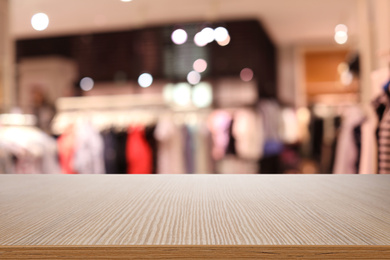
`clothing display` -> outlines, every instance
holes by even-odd
[[[336,158],[333,173],[340,174],[355,174],[359,172],[358,165],[359,167],[360,153],[360,142],[361,144],[360,135],[361,137],[359,125],[361,125],[365,118],[360,107],[352,106],[345,109],[345,110],[342,116],[341,130],[338,137],[338,141],[336,151]],[[357,141],[356,138],[360,138]]]
[[[39,129],[31,126],[0,126],[0,173],[33,174],[57,174],[62,172],[59,165],[56,140]]]
[[[145,137],[145,129],[139,125],[135,127],[129,127],[128,132],[128,137],[126,147],[126,155],[128,164],[128,168],[127,172],[131,174],[148,174],[152,173],[152,152],[150,147]]]

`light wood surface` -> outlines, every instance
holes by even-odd
[[[264,257],[269,259],[302,257],[324,259],[348,259],[366,259],[374,255],[378,259],[390,259],[390,176],[384,175],[0,175],[0,258],[52,258],[59,255],[65,258],[93,258],[93,251],[96,258],[113,257],[178,258],[253,258]]]

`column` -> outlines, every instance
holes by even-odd
[[[0,0],[0,109],[6,112],[16,105],[14,78],[14,53],[15,53],[13,40],[11,36],[10,29],[10,8],[11,0]]]
[[[362,104],[367,105],[371,102],[372,95],[371,86],[371,74],[373,66],[372,63],[372,37],[371,33],[372,23],[370,17],[370,4],[368,0],[358,0],[357,3],[358,31],[359,48],[360,62],[360,100]]]

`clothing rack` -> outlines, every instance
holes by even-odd
[[[98,96],[74,97],[59,98],[56,102],[56,108],[58,112],[70,111],[79,110],[98,110],[121,109],[143,107],[166,107],[168,103],[166,103],[161,95],[151,94],[146,95],[144,94],[135,94],[131,95],[120,95]]]
[[[37,122],[37,119],[35,115],[25,114],[18,114],[14,113],[16,114],[0,114],[0,126],[35,126]]]
[[[138,124],[147,125],[156,122],[160,116],[167,114],[175,116],[175,121],[180,122],[189,118],[192,123],[194,120],[194,114],[204,113],[208,113],[210,109],[192,107],[194,106],[179,107],[167,102],[161,94],[134,94],[130,95],[89,96],[85,97],[71,97],[61,98],[56,101],[56,108],[57,112],[52,122],[52,134],[59,135],[65,130],[67,126],[80,120],[88,120],[98,128],[103,129],[112,126],[122,128],[127,127],[132,124]]]

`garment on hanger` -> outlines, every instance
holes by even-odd
[[[252,160],[257,160],[261,158],[263,153],[264,142],[263,138],[263,127],[261,118],[261,114],[257,115],[254,111],[247,109],[240,109],[234,112],[234,116],[233,135],[235,139],[235,146],[238,157],[243,159]]]
[[[143,127],[139,126],[135,127],[129,127],[128,132],[128,136],[126,148],[126,154],[128,165],[128,174],[150,174],[152,171],[152,153],[148,143],[145,138],[145,132]]]
[[[158,154],[157,173],[164,174],[178,174],[183,173],[187,170],[185,170],[183,150],[184,142],[180,129],[174,122],[170,116],[163,116],[158,121],[154,135],[158,143]]]
[[[104,143],[102,137],[98,131],[87,121],[83,121],[78,123],[75,127],[75,149],[73,162],[74,166],[74,171],[80,174],[104,174],[105,172],[103,149],[104,149]]]
[[[114,130],[112,129],[108,129],[110,130],[103,131],[101,134],[103,139],[104,145],[104,161],[105,165],[106,173],[111,174],[115,174],[119,172],[118,169],[117,159],[118,157],[118,146],[117,141]]]
[[[0,128],[0,147],[2,150],[1,154],[3,154],[1,160],[4,158],[7,160],[0,163],[7,172],[5,173],[28,174],[56,174],[61,172],[57,155],[57,144],[56,140],[38,128],[31,126],[4,126]]]
[[[157,165],[158,159],[157,160],[158,153],[157,155],[158,147],[158,143],[154,135],[156,129],[156,125],[150,125],[145,127],[145,138],[149,145],[151,149],[152,155],[152,169],[151,173],[156,174],[157,172]]]
[[[220,160],[225,156],[227,149],[230,140],[229,129],[231,125],[232,117],[227,111],[220,110],[216,110],[209,116],[208,123],[208,127],[212,135],[213,144],[212,155],[214,160]]]
[[[359,159],[359,153],[358,148],[356,144],[354,133],[355,128],[363,123],[365,117],[360,107],[354,106],[346,108],[342,116],[342,123],[340,132],[338,138],[336,152],[335,164],[333,169],[333,173],[340,174],[354,174],[358,173],[357,167]]]

